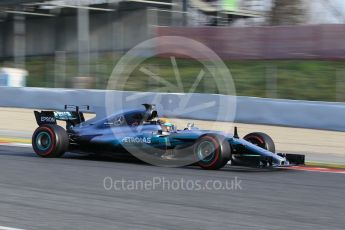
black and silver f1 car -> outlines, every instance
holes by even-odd
[[[32,146],[37,155],[44,157],[61,157],[65,152],[108,153],[115,154],[126,152],[131,154],[131,147],[160,158],[173,161],[175,157],[183,155],[190,158],[203,169],[217,170],[223,167],[227,164],[256,167],[286,167],[305,164],[305,155],[275,153],[274,141],[266,134],[260,132],[250,133],[243,138],[239,138],[236,127],[234,134],[199,129],[190,124],[182,130],[178,130],[173,124],[165,122],[159,117],[154,105],[145,104],[145,109],[126,110],[102,119],[93,119],[85,121],[82,110],[89,109],[88,107],[82,108],[75,106],[65,106],[65,111],[35,111],[36,120],[39,126],[32,136]],[[57,124],[57,120],[66,121],[66,130]],[[170,154],[168,158],[166,153]]]

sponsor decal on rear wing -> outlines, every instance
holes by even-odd
[[[79,109],[88,110],[91,108],[88,106],[82,106],[82,107],[70,105],[65,105],[64,108],[66,110],[72,110],[73,108],[73,111],[44,111],[38,112],[40,111],[34,111],[35,116],[37,124],[40,126],[50,124],[52,125],[57,124],[57,120],[64,121],[68,122],[67,123],[67,127],[73,126],[74,125],[79,124],[85,121],[84,114]]]

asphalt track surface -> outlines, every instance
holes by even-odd
[[[8,147],[0,146],[0,226],[24,229],[122,229],[233,229],[237,230],[246,229],[345,229],[345,174],[312,172],[289,170],[265,170],[238,168],[228,168],[218,171],[205,171],[194,167],[178,168],[160,168],[136,162],[123,162],[118,159],[78,156],[69,154],[61,159],[44,159],[36,157],[30,148]],[[183,179],[187,181],[219,181],[223,182],[237,179],[241,185],[232,189],[190,191],[190,188],[170,189],[159,186],[150,190],[143,189],[128,191],[120,188],[108,190],[104,188],[104,180],[107,176],[115,180],[137,181],[150,180],[159,177],[169,182]]]

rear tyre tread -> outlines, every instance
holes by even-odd
[[[37,128],[32,137],[32,145],[35,152],[38,156],[45,158],[57,158],[62,157],[67,150],[68,150],[69,144],[69,139],[67,134],[65,130],[61,127],[57,125],[45,125]],[[49,144],[46,149],[40,149],[40,146],[38,142],[38,136],[40,133],[44,133],[49,136],[50,140]]]

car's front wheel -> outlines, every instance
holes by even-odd
[[[199,139],[194,146],[194,154],[199,166],[204,169],[211,170],[216,170],[221,168],[225,166],[231,157],[231,150],[229,142],[222,136],[218,135],[209,134],[201,137]]]
[[[273,153],[275,153],[275,146],[274,142],[270,136],[264,133],[260,132],[254,132],[256,133],[251,133],[245,136],[243,139],[251,143],[269,151]]]
[[[65,130],[61,127],[57,125],[44,125],[46,126],[41,126],[37,128],[32,137],[32,146],[36,154],[41,157],[48,158],[52,158],[61,157],[68,149],[69,143],[68,136]]]

